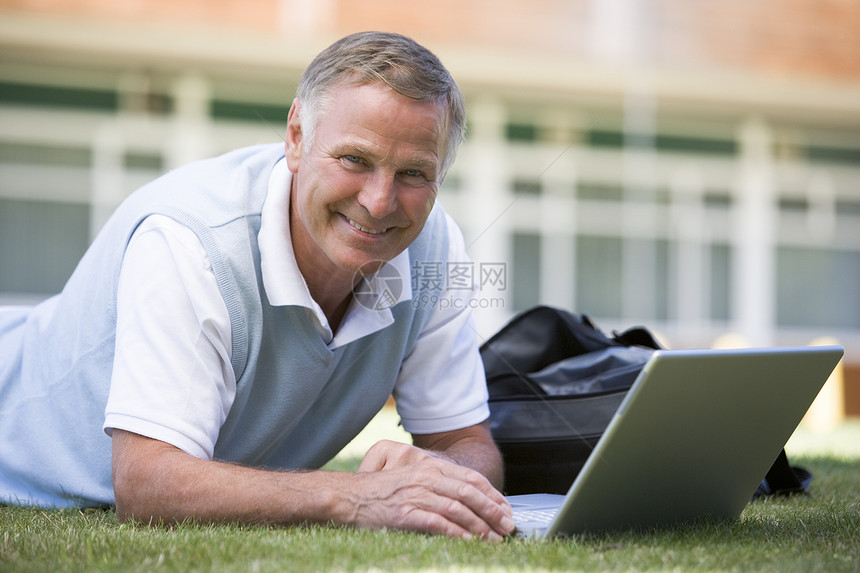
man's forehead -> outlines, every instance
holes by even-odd
[[[357,77],[348,78],[331,86],[322,93],[329,107],[345,95],[353,94],[359,92],[374,92],[379,95],[395,98],[399,98],[425,106],[434,108],[443,115],[447,112],[448,101],[446,96],[442,94],[432,98],[420,99],[407,95],[381,80],[362,80]]]
[[[396,143],[410,149],[416,154],[435,163],[444,139],[446,119],[446,105],[438,100],[421,101],[408,98],[400,94],[381,82],[345,85],[332,93],[328,108],[319,118],[318,128],[333,135],[337,133],[337,141],[330,144],[339,148],[349,148],[374,154],[379,143]]]

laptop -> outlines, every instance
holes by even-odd
[[[844,353],[842,346],[715,350],[657,350],[637,378],[566,495],[534,494],[509,496],[519,537],[567,536],[580,533],[658,527],[705,518],[728,520],[737,519]]]

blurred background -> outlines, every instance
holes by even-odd
[[[846,346],[846,359],[827,391],[823,423],[860,415],[860,2],[853,0],[367,0],[0,0],[0,304],[34,303],[58,292],[101,225],[126,195],[170,168],[253,143],[279,141],[300,73],[318,51],[348,32],[376,29],[406,33],[437,53],[466,93],[469,135],[439,197],[463,229],[474,266],[465,276],[479,289],[474,302],[480,335],[486,339],[517,312],[541,302],[589,314],[605,331],[646,324],[670,347],[790,345],[834,341]]]

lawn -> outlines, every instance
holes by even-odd
[[[551,541],[509,540],[498,545],[389,531],[368,532],[336,527],[263,527],[188,525],[167,528],[119,524],[114,511],[49,511],[25,508],[0,507],[0,571],[393,571],[416,570],[455,571],[655,570],[710,571],[860,571],[860,423],[854,422],[827,433],[799,430],[786,447],[791,461],[814,472],[811,495],[760,501],[750,504],[739,521],[731,523],[703,522],[665,530],[621,533]],[[331,464],[331,468],[353,470],[364,448],[379,435],[401,439],[405,436],[393,428],[391,414],[384,414]]]

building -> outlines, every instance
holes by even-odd
[[[731,335],[749,345],[806,344],[827,336],[846,346],[844,398],[848,415],[860,415],[860,34],[860,5],[846,0],[776,0],[683,2],[678,0],[439,0],[205,1],[0,0],[0,304],[37,301],[59,290],[100,225],[124,196],[166,169],[250,143],[278,140],[300,71],[319,50],[347,32],[379,28],[409,34],[435,51],[452,71],[466,94],[470,117],[469,136],[439,198],[463,227],[475,265],[457,277],[477,283],[476,311],[482,336],[488,336],[515,312],[541,302],[588,313],[606,330],[646,323],[674,347],[711,346]]]

